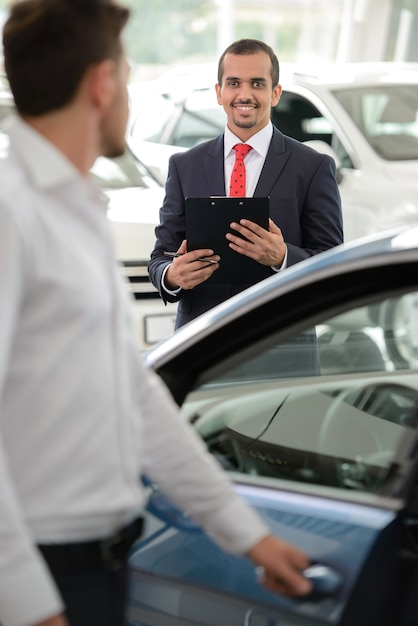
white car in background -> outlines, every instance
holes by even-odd
[[[282,64],[280,81],[284,89],[278,105],[272,111],[272,121],[282,132],[333,156],[337,164],[343,209],[345,240],[349,241],[375,232],[418,222],[418,63],[366,63],[318,66],[314,71]],[[177,88],[173,87],[172,79],[166,83],[163,76],[149,88],[142,85],[131,85],[131,119],[129,132],[136,152],[161,182],[165,183],[169,156],[216,136],[223,130],[226,118],[222,107],[217,104],[215,90],[217,68],[213,65],[211,70],[206,66],[194,73],[190,69],[188,81],[180,72]],[[141,98],[141,94],[147,93],[147,99]]]
[[[135,331],[141,349],[144,350],[173,333],[177,304],[164,304],[159,294],[150,281],[147,268],[149,260],[155,241],[155,227],[159,221],[159,210],[162,204],[165,189],[153,176],[127,145],[125,154],[119,158],[110,159],[99,157],[92,168],[91,172],[109,199],[109,208],[108,215],[114,237],[116,258],[120,263],[122,272],[128,281],[128,286],[134,300]]]

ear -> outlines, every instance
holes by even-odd
[[[279,101],[280,97],[282,93],[282,86],[279,84],[274,87],[272,97],[272,103],[271,103],[273,107],[276,106]]]
[[[100,110],[106,110],[112,101],[116,87],[116,83],[115,79],[116,75],[116,63],[111,60],[105,60],[92,66],[89,70],[89,74],[87,78],[87,85],[88,95],[93,106]]]
[[[215,86],[216,93],[217,97],[217,101],[219,105],[222,105],[221,88],[221,87],[218,82]]]

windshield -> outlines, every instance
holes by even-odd
[[[111,159],[102,156],[97,158],[91,169],[91,173],[93,177],[103,189],[107,190],[114,189],[121,189],[133,187],[150,188],[158,188],[159,185],[145,166],[141,163],[128,146],[126,146],[125,154]]]
[[[365,87],[353,89],[344,89],[332,91],[334,95],[353,120],[377,154],[384,159],[392,161],[405,160],[418,160],[418,84],[397,85],[384,85]]]
[[[215,137],[219,134],[223,132],[226,121],[226,116],[223,108],[216,103],[216,98],[214,89],[199,89],[190,93],[183,103],[183,110],[173,134],[173,138],[172,143],[177,146],[188,148]]]

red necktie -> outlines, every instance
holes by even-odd
[[[252,147],[246,144],[237,144],[232,147],[236,152],[236,160],[232,172],[230,182],[230,196],[246,196],[246,174],[244,162],[244,158],[252,148]]]

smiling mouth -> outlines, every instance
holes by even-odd
[[[251,104],[247,104],[237,103],[232,105],[235,109],[245,113],[248,112],[255,110],[256,106],[257,105]]]

